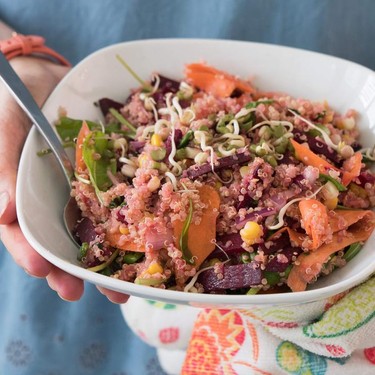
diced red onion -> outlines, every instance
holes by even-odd
[[[259,218],[265,218],[272,215],[276,214],[276,210],[274,208],[266,207],[264,208],[258,209],[253,211],[253,212],[246,214],[244,218],[242,219],[238,217],[236,217],[236,226],[237,230],[242,229],[248,221],[258,221]]]

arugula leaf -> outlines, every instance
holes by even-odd
[[[83,121],[67,117],[61,117],[56,125],[55,125],[57,133],[58,133],[62,141],[66,142],[73,141],[77,137],[82,125]],[[94,122],[90,121],[86,121],[91,131],[92,130],[101,129],[100,125]]]
[[[116,171],[116,160],[113,154],[108,152],[108,140],[103,132],[99,131],[93,131],[85,140],[83,144],[83,158],[89,172],[90,180],[95,189],[97,195],[100,201],[100,192],[105,191],[112,186],[112,182],[108,175],[109,170],[113,175]]]
[[[179,242],[183,257],[189,264],[194,264],[193,256],[192,255],[188,247],[188,231],[192,220],[193,212],[193,204],[191,199],[189,199],[189,212],[185,220],[180,238]]]
[[[72,142],[77,137],[82,125],[83,120],[66,117],[61,117],[58,122],[55,126],[56,130],[63,142]],[[127,136],[130,138],[134,138],[135,133],[131,130],[132,131],[125,131],[121,129],[121,123],[113,123],[105,124],[105,133],[109,134],[113,133],[120,134]],[[91,130],[102,130],[102,126],[96,122],[85,120]]]

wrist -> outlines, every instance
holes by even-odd
[[[45,45],[45,40],[42,36],[29,35],[25,35],[13,33],[12,37],[4,40],[0,40],[0,50],[5,56],[9,60],[10,60],[18,56],[35,56],[42,57],[49,60],[65,66],[71,66],[69,62],[61,55],[57,52]]]
[[[38,104],[42,105],[50,93],[69,70],[69,68],[39,57],[29,56],[18,56],[9,62],[15,71],[33,95]],[[5,90],[0,92],[0,96],[5,95],[7,96],[7,90]]]

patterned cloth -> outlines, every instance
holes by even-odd
[[[209,309],[201,310],[188,307],[158,303],[137,299],[133,299],[122,308],[125,318],[139,336],[151,345],[164,349],[186,349],[185,361],[178,372],[184,375],[251,374],[261,374],[265,375],[286,374],[300,375],[304,374],[319,375],[354,374],[359,367],[363,375],[375,373],[375,277],[360,286],[349,291],[325,300],[290,307],[254,308],[247,310],[219,310]],[[147,315],[150,325],[144,325],[143,313]],[[169,359],[173,361],[172,351]]]

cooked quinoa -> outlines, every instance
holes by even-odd
[[[82,212],[82,218],[77,224],[77,236],[82,245],[77,256],[84,267],[117,279],[155,287],[191,292],[253,294],[258,293],[302,290],[317,278],[345,265],[370,235],[374,226],[375,178],[369,167],[375,156],[373,150],[362,148],[358,141],[358,114],[353,108],[342,114],[338,113],[326,102],[316,102],[276,92],[267,93],[227,73],[220,72],[214,79],[224,78],[239,84],[230,94],[219,95],[188,75],[178,82],[156,73],[122,103],[106,98],[97,101],[105,118],[104,123],[95,123],[61,117],[56,129],[75,127],[78,138],[76,176],[72,192]],[[304,265],[310,254],[324,252],[318,263]]]

